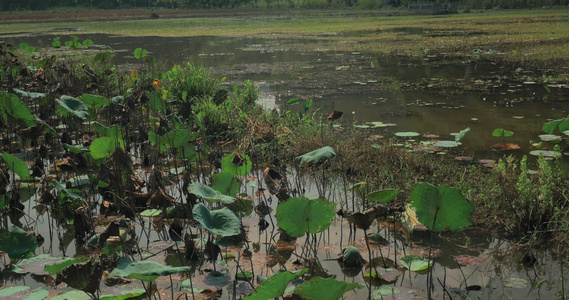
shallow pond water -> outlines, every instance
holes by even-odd
[[[324,50],[319,41],[205,37],[187,38],[129,37],[98,35],[82,36],[79,30],[79,38],[90,38],[98,44],[109,46],[115,50],[115,63],[124,65],[128,63],[135,67],[136,61],[132,54],[135,48],[144,48],[156,57],[158,65],[169,68],[172,64],[187,61],[209,68],[215,76],[228,76],[228,85],[251,79],[262,91],[260,102],[268,109],[295,110],[286,104],[291,98],[314,99],[314,110],[325,118],[332,108],[344,111],[343,126],[377,121],[398,124],[394,127],[361,129],[389,136],[398,131],[414,131],[441,135],[445,139],[452,139],[451,133],[471,127],[459,151],[480,158],[495,158],[503,156],[488,149],[501,140],[491,136],[492,129],[502,127],[517,133],[508,141],[523,146],[515,154],[522,155],[530,149],[529,140],[537,140],[546,119],[566,117],[567,113],[559,101],[565,97],[563,91],[503,78],[498,65],[476,60],[446,64],[411,60],[404,57],[381,58],[358,53],[337,53]],[[445,233],[435,236],[433,244],[437,254],[433,279],[435,299],[442,299],[445,290],[459,300],[468,287],[472,299],[551,299],[560,292],[560,266],[547,250],[534,252],[535,263],[523,265],[525,252],[517,250],[505,237],[491,237],[478,229],[472,228],[464,233]],[[243,248],[230,248],[226,250],[240,258],[240,267],[254,270],[256,275],[269,276],[279,263],[274,256],[277,251],[282,264],[289,270],[310,266],[320,276],[333,276],[343,281],[365,283],[362,273],[342,270],[336,259],[344,247],[352,245],[359,249],[366,260],[368,255],[362,230],[352,231],[344,219],[336,217],[329,230],[308,239],[300,238],[279,248],[277,233],[272,223],[264,230],[260,230],[257,216],[242,219],[248,230],[248,237],[253,259],[242,257]],[[76,249],[72,234],[51,230],[49,216],[35,214],[37,191],[23,188],[22,197],[29,213],[29,219],[9,222],[16,225],[19,221],[38,229],[47,241],[35,252],[72,256],[85,254],[81,248]],[[399,230],[387,230],[393,225],[382,223],[373,226],[374,230],[389,240],[389,246],[371,245],[372,257],[383,256],[394,261],[409,252],[426,257],[429,235],[418,231],[409,237]],[[223,289],[222,299],[232,299],[233,289],[239,298],[251,293],[251,285],[240,282],[234,285],[232,279],[236,271],[235,263],[215,265],[206,262],[194,271],[197,288]],[[141,248],[152,249],[157,259],[174,265],[182,264],[173,244],[169,241],[163,225],[158,219],[155,226],[145,217],[145,222],[134,226]],[[390,285],[401,291],[401,299],[424,298],[427,294],[427,275],[403,270]],[[43,276],[18,275],[5,271],[2,277],[4,286],[26,285],[44,287]],[[0,37],[8,42],[49,45],[55,33],[28,37]],[[295,178],[297,190],[307,190],[303,195],[312,198],[319,197],[314,179]],[[330,185],[326,197],[341,206],[352,201],[339,186]],[[346,299],[367,299],[369,291],[365,288],[346,294]],[[225,274],[223,281],[213,278],[203,270],[216,268]],[[459,265],[454,258],[463,255],[475,258],[471,265]],[[314,52],[296,51],[298,43],[314,43]],[[167,279],[158,282],[161,289],[168,290],[171,284]],[[173,288],[178,292],[182,287],[177,280]],[[306,249],[315,249],[315,255],[307,255]],[[271,204],[274,210],[277,202],[275,198]],[[446,85],[444,81],[453,81],[453,85]],[[177,198],[174,188],[169,192]],[[316,255],[317,260],[305,260]],[[384,87],[393,82],[393,88]],[[296,178],[294,171],[290,176]]]

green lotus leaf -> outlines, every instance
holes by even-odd
[[[77,99],[81,100],[88,108],[92,109],[96,109],[95,110],[106,106],[110,104],[110,100],[106,97],[87,94],[84,94]]]
[[[433,144],[433,145],[437,147],[453,148],[454,147],[460,146],[462,143],[455,141],[438,141]]]
[[[32,233],[27,232],[16,226],[11,226],[6,232],[5,230],[1,236],[0,234],[0,249],[8,254],[11,260],[19,259],[31,256],[37,247],[37,242],[35,237]]]
[[[103,126],[103,125],[98,122],[93,122],[93,126],[97,132],[98,132],[100,137],[107,137],[112,138],[115,142],[116,145],[117,143],[123,148],[125,147],[125,143],[123,137],[122,131],[122,127],[120,125],[116,125],[108,127]]]
[[[455,137],[455,141],[458,142],[465,136],[468,131],[470,131],[470,128],[468,128],[461,130]]]
[[[501,128],[496,128],[498,129],[494,129],[493,133],[492,131],[492,136],[497,137],[510,137],[514,135],[514,132],[506,130]]]
[[[416,255],[409,255],[405,256],[400,259],[400,263],[406,268],[410,270],[415,272],[422,271],[427,269],[432,265],[432,261],[425,261],[420,257]]]
[[[243,271],[236,274],[236,280],[244,281],[248,281],[252,279],[253,278],[253,274],[252,271],[246,270]]]
[[[134,290],[125,291],[120,294],[122,295],[101,295],[99,299],[100,300],[115,300],[134,299],[139,299],[143,298],[141,296],[145,295],[146,291],[143,289],[132,289]]]
[[[423,224],[432,230],[437,232],[442,231],[448,228],[453,231],[462,229],[469,226],[471,217],[474,210],[472,205],[462,195],[459,190],[443,185],[436,187],[428,183],[421,183],[415,185],[410,195],[411,207],[415,209],[418,220]],[[433,223],[436,217],[436,224]]]
[[[16,95],[11,94],[0,91],[0,112],[6,124],[8,124],[7,119],[8,116],[17,119],[25,120],[28,126],[32,126],[35,119],[30,110],[24,103],[20,101]]]
[[[86,119],[89,115],[89,110],[87,106],[80,100],[76,98],[63,95],[60,99],[56,99],[60,106],[62,107],[68,112],[76,116],[81,119]]]
[[[231,174],[226,172],[222,172],[214,175],[213,180],[212,188],[225,195],[232,196],[236,195],[240,191],[241,182],[238,178]]]
[[[274,275],[270,278],[266,280],[263,284],[257,287],[255,292],[248,296],[243,299],[246,300],[263,300],[277,298],[282,297],[289,283],[293,280],[305,274],[309,269],[304,269],[302,270],[293,272],[287,271],[279,273]]]
[[[32,290],[30,286],[18,286],[16,287],[8,287],[0,289],[0,298],[5,299],[16,299],[37,300],[41,300],[46,299],[49,295],[49,291],[42,287],[38,288]]]
[[[92,142],[89,149],[90,149],[91,156],[95,159],[105,158],[109,158],[115,151],[117,147],[117,140],[109,137],[99,137]]]
[[[300,166],[307,165],[319,165],[332,157],[337,156],[333,148],[329,146],[325,146],[325,147],[312,151],[302,155],[295,158],[295,163]]]
[[[21,160],[17,158],[13,155],[8,153],[5,153],[1,155],[1,156],[9,170],[10,170],[15,173],[23,180],[31,180],[31,175],[30,177],[29,171],[26,164]]]
[[[229,236],[233,236],[239,234],[241,229],[241,224],[239,220],[236,216],[230,209],[226,208],[210,211],[203,203],[198,203],[193,210],[193,218],[200,223],[205,230],[211,234],[213,234],[224,237]]]
[[[534,156],[553,157],[560,157],[561,155],[562,154],[556,151],[544,150],[533,150],[529,152],[529,154]]]
[[[242,154],[232,154],[225,156],[222,160],[222,170],[231,174],[238,176],[244,176],[251,172],[252,168],[252,162],[248,155]]]
[[[176,148],[181,147],[187,144],[188,142],[193,141],[199,137],[199,133],[195,132],[191,132],[186,129],[180,129],[178,130],[173,130],[167,133],[162,137],[162,141],[166,144],[172,147]]]
[[[560,142],[562,137],[558,135],[549,134],[545,134],[543,135],[539,135],[539,137],[542,141],[549,142],[557,143]]]
[[[549,134],[553,134],[556,128],[560,133],[569,130],[569,118],[564,118],[566,119],[560,119],[554,120],[550,122],[545,123],[542,127],[543,131]]]
[[[190,184],[187,189],[189,193],[190,193],[203,198],[210,203],[222,202],[228,204],[232,203],[236,200],[233,197],[226,195],[221,194],[220,192],[200,182],[195,182]]]
[[[387,203],[391,201],[393,199],[399,194],[399,190],[379,190],[381,191],[376,191],[366,195],[366,199],[372,201],[374,201],[382,203]]]
[[[415,137],[420,135],[419,133],[415,132],[396,132],[395,135],[399,137]]]
[[[190,271],[190,267],[173,267],[161,264],[157,262],[148,260],[144,261],[132,261],[128,256],[123,258],[119,259],[117,267],[111,272],[110,276],[123,278],[125,277],[132,278],[144,281],[154,281],[157,277]]]
[[[315,277],[310,280],[297,287],[294,291],[297,295],[301,296],[303,299],[320,300],[337,300],[343,297],[345,293],[355,288],[363,288],[364,286],[358,283],[348,283],[343,281],[339,281],[332,278],[324,279],[320,277]]]
[[[141,216],[146,217],[154,217],[160,215],[162,212],[162,210],[158,209],[146,209],[140,213]]]
[[[13,91],[17,93],[19,95],[23,97],[27,97],[33,99],[41,98],[46,96],[46,93],[28,92],[15,88],[13,88]]]
[[[302,237],[307,231],[312,234],[315,234],[324,230],[329,227],[335,214],[335,203],[322,199],[316,199],[310,200],[304,197],[298,197],[294,198],[291,198],[277,206],[277,211],[276,216],[280,227],[293,237]]]
[[[45,271],[52,275],[56,274],[66,267],[76,263],[81,263],[85,262],[89,260],[89,257],[82,257],[78,258],[67,258],[65,259],[61,262],[53,264],[45,265],[44,268]]]

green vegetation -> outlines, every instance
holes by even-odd
[[[372,252],[367,231],[380,221],[400,225],[406,205],[415,210],[418,220],[431,230],[431,237],[466,228],[473,223],[491,230],[504,231],[521,244],[537,247],[545,241],[553,243],[557,254],[566,254],[569,237],[567,214],[568,176],[559,157],[547,160],[541,155],[533,172],[525,158],[518,162],[513,157],[503,158],[495,169],[487,170],[478,165],[466,165],[397,147],[396,142],[418,134],[405,132],[389,140],[371,141],[368,134],[351,125],[335,127],[322,117],[312,112],[312,101],[290,100],[289,105],[302,104],[298,113],[265,111],[255,103],[257,92],[250,82],[227,89],[205,70],[190,63],[161,72],[142,47],[132,53],[142,63],[123,73],[109,63],[103,49],[97,53],[52,59],[50,52],[23,45],[17,49],[0,44],[0,81],[3,91],[0,95],[0,129],[2,154],[0,164],[0,212],[2,216],[0,247],[14,261],[33,256],[37,248],[34,221],[8,228],[8,224],[29,216],[30,200],[21,202],[18,193],[30,186],[37,190],[38,214],[50,220],[50,229],[69,234],[79,250],[94,257],[47,268],[62,282],[97,297],[104,270],[118,278],[131,278],[150,282],[143,292],[130,290],[130,294],[152,296],[156,293],[155,282],[165,275],[188,279],[190,293],[197,269],[207,274],[209,280],[245,281],[253,288],[248,297],[255,299],[279,297],[286,293],[313,299],[337,299],[364,285],[327,278],[317,258],[319,242],[333,223],[336,213],[358,229],[363,230],[368,257],[369,280],[380,277],[378,272],[387,270],[387,258]],[[253,210],[259,215],[259,229],[268,214],[274,231],[267,240],[276,253],[280,272],[256,287],[254,261],[258,245],[250,245],[244,220],[251,215]],[[158,230],[165,240],[175,241],[168,247],[183,268],[148,260],[159,251],[150,250],[150,227],[168,226]],[[309,176],[317,187],[320,199],[309,199],[301,195],[302,186],[293,189],[288,186],[286,167],[294,168],[297,174]],[[412,255],[406,255],[394,261],[394,268],[422,272],[433,265],[430,255],[426,259]],[[356,269],[358,275],[365,263],[358,249],[346,247],[342,252],[343,269]],[[543,125],[544,132],[567,134],[567,119],[558,119]],[[276,173],[265,190],[256,174],[265,166]],[[69,51],[79,52],[90,45],[72,37]],[[343,192],[345,202],[326,197],[332,185]],[[294,253],[301,272],[287,271],[287,261]],[[271,195],[277,195],[276,222],[267,203]],[[318,29],[305,29],[304,38],[335,25],[330,23]],[[466,127],[451,142],[455,148],[470,129]],[[369,295],[396,293],[395,288],[375,293],[370,282]],[[495,130],[497,137],[507,137],[509,131]],[[305,241],[299,253],[294,242]],[[401,239],[400,244],[412,245],[412,241]],[[560,153],[564,146],[556,144],[555,151]],[[382,270],[376,270],[377,261],[382,261]],[[293,248],[287,256],[287,242]],[[229,252],[238,259],[229,261]],[[28,50],[38,54],[32,59]],[[353,196],[347,197],[349,185]]]

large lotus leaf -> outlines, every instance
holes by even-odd
[[[232,203],[236,200],[233,197],[221,194],[220,192],[202,183],[198,182],[193,182],[195,183],[190,184],[187,189],[189,193],[190,193],[203,198],[210,203],[222,202],[228,204]]]
[[[19,274],[25,274],[30,273],[36,275],[48,275],[50,274],[44,270],[45,266],[64,261],[67,258],[58,257],[54,257],[48,254],[39,254],[41,255],[34,256],[29,258],[23,259],[13,266],[12,271]]]
[[[86,94],[84,94],[77,99],[81,100],[88,108],[93,109],[97,109],[101,108],[110,104],[110,100],[108,98],[101,96]]]
[[[16,95],[11,94],[0,91],[0,110],[4,118],[4,120],[7,124],[7,116],[17,119],[26,120],[32,124],[28,123],[28,127],[32,125],[35,119],[30,110],[25,104],[20,101]]]
[[[510,137],[514,135],[514,132],[506,130],[501,128],[496,128],[498,129],[494,129],[493,133],[492,131],[492,136],[497,137]]]
[[[94,159],[109,158],[115,151],[117,147],[117,140],[110,137],[99,137],[92,142],[89,149],[90,149],[91,155]]]
[[[8,287],[0,289],[0,299],[19,299],[36,300],[40,300],[45,299],[49,296],[49,292],[44,288],[40,287],[33,290],[28,286],[19,286],[15,287]]]
[[[89,114],[89,110],[87,106],[80,100],[76,98],[64,95],[60,99],[56,99],[56,100],[60,105],[62,107],[67,111],[72,114],[82,119],[86,119]]]
[[[296,164],[301,166],[306,165],[318,165],[335,156],[337,156],[333,148],[329,146],[325,146],[325,147],[312,151],[300,156],[296,157],[295,160]]]
[[[315,234],[327,229],[330,225],[335,214],[335,204],[324,199],[316,199],[310,200],[304,197],[289,198],[287,201],[278,205],[276,216],[280,227],[293,237],[302,237],[307,231],[312,234]]]
[[[225,156],[222,160],[222,167],[223,171],[238,176],[244,176],[251,172],[252,168],[252,162],[248,155],[242,154],[233,154]]]
[[[284,293],[288,284],[293,280],[306,273],[309,269],[303,269],[303,270],[292,272],[288,271],[279,273],[274,275],[270,278],[266,280],[263,284],[257,287],[255,292],[248,296],[243,299],[246,300],[263,300],[281,297]]]
[[[564,118],[566,119],[559,119],[546,123],[542,126],[542,130],[548,133],[549,134],[553,134],[556,128],[557,129],[558,129],[560,133],[569,130],[569,118]]]
[[[465,199],[459,190],[443,185],[436,187],[428,183],[421,183],[415,185],[410,195],[411,207],[415,209],[418,220],[423,224],[434,231],[439,232],[448,228],[452,231],[459,230],[469,226],[472,214],[474,209],[467,199]],[[436,217],[436,224],[433,223]]]
[[[53,264],[45,265],[44,268],[45,271],[52,275],[54,275],[61,271],[63,269],[73,264],[77,263],[81,263],[85,262],[89,260],[89,257],[81,257],[79,258],[72,258],[74,259],[67,258],[60,262]]]
[[[107,137],[112,138],[115,142],[115,144],[121,145],[121,149],[125,147],[125,143],[123,137],[122,131],[122,127],[120,125],[116,125],[108,127],[103,126],[103,125],[98,122],[93,122],[93,126],[101,138],[102,137]]]
[[[228,236],[233,236],[239,234],[241,229],[241,225],[240,221],[230,209],[226,208],[210,211],[203,203],[198,203],[193,210],[193,218],[200,223],[207,232],[223,237]]]
[[[399,194],[399,190],[380,190],[366,195],[366,199],[372,201],[374,201],[382,203],[387,203],[391,201],[393,199]]]
[[[1,157],[5,162],[9,170],[13,171],[15,173],[19,175],[22,180],[29,180],[31,179],[28,168],[24,162],[13,155],[8,153],[4,153]]]
[[[427,269],[432,265],[432,261],[425,261],[420,257],[416,255],[409,255],[405,256],[400,259],[400,263],[406,268],[410,270],[415,272],[422,271]]]
[[[85,262],[72,264],[62,269],[57,275],[56,282],[65,282],[69,286],[88,293],[95,293],[99,289],[100,283],[103,273],[103,269],[100,261],[92,258]]]
[[[167,133],[162,137],[162,141],[168,145],[175,148],[181,147],[188,143],[188,142],[196,140],[199,136],[199,133],[193,131],[193,133],[186,129],[181,129],[177,130],[173,130]]]
[[[235,176],[229,173],[225,172],[214,174],[213,178],[213,182],[212,187],[216,190],[225,195],[233,196],[239,192],[241,184],[241,181]]]
[[[191,269],[188,267],[173,267],[161,264],[150,260],[144,261],[132,261],[128,256],[123,258],[119,259],[117,267],[111,272],[110,276],[115,277],[125,277],[137,279],[144,281],[154,281],[156,278],[177,273],[187,272]]]
[[[363,288],[364,286],[358,283],[348,283],[343,281],[339,281],[332,278],[324,279],[320,277],[315,277],[310,280],[297,287],[294,291],[297,295],[301,296],[303,299],[320,300],[337,300],[343,297],[345,293],[355,288]]]
[[[16,226],[11,226],[7,231],[0,235],[0,249],[8,254],[11,260],[14,260],[31,256],[37,247],[37,242],[35,236],[31,233],[27,232]]]

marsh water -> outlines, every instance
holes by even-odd
[[[159,68],[168,70],[174,64],[182,64],[187,61],[206,68],[217,78],[226,77],[226,85],[239,84],[248,79],[262,91],[259,102],[268,109],[294,110],[299,108],[285,105],[291,98],[315,100],[311,112],[324,118],[334,109],[345,113],[338,122],[346,126],[368,122],[380,122],[397,125],[386,129],[362,129],[389,137],[398,131],[440,135],[441,140],[453,139],[451,134],[466,128],[470,129],[458,150],[461,154],[473,156],[477,159],[502,157],[504,153],[492,151],[491,146],[504,141],[491,135],[496,127],[512,131],[516,134],[504,142],[519,144],[521,149],[509,153],[519,157],[533,150],[530,141],[540,141],[542,123],[567,116],[566,102],[569,98],[569,90],[565,85],[550,87],[540,82],[547,70],[526,70],[521,67],[491,63],[488,57],[499,53],[477,53],[458,59],[446,59],[443,54],[414,60],[404,56],[378,56],[361,53],[340,53],[326,50],[321,41],[276,39],[208,37],[171,38],[163,37],[128,37],[96,34],[83,37],[79,30],[75,33],[82,39],[90,38],[99,45],[112,47],[115,54],[113,61],[127,69],[138,67],[132,51],[137,48],[147,49],[150,55],[155,57]],[[53,38],[68,30],[55,28],[51,33],[32,36],[5,36],[1,38],[16,45],[21,42],[49,47]],[[313,51],[299,51],[300,43],[305,50],[310,43],[314,44]],[[545,149],[551,150],[554,144],[546,144]],[[558,66],[568,70],[569,66]]]
[[[318,41],[313,41],[315,51],[296,51],[298,44],[312,42],[304,40],[272,40],[248,38],[197,37],[191,38],[135,37],[99,35],[81,36],[81,31],[74,33],[83,38],[91,38],[96,44],[110,46],[115,52],[114,62],[126,68],[136,68],[137,61],[132,54],[135,48],[146,48],[161,67],[167,68],[188,61],[209,68],[214,76],[227,78],[225,83],[229,85],[251,80],[262,92],[259,102],[268,109],[295,110],[295,106],[286,106],[290,99],[315,99],[312,112],[325,118],[332,109],[343,111],[345,116],[339,122],[346,126],[368,122],[393,123],[397,126],[385,128],[361,128],[373,134],[391,136],[398,131],[415,131],[421,134],[438,134],[443,139],[452,139],[451,133],[471,128],[457,151],[480,158],[497,158],[504,155],[490,150],[490,146],[502,141],[490,135],[495,128],[503,128],[516,132],[508,142],[519,144],[521,149],[513,153],[519,157],[531,150],[529,140],[538,140],[545,120],[566,117],[565,102],[567,93],[563,89],[550,88],[521,79],[533,76],[532,72],[521,69],[517,78],[506,78],[499,72],[503,67],[475,57],[467,60],[446,63],[439,57],[426,57],[419,61],[400,56],[381,57],[360,53],[339,53],[320,49]],[[534,252],[536,263],[523,264],[525,253],[513,250],[512,244],[504,237],[491,237],[475,227],[466,232],[435,237],[434,246],[438,252],[434,269],[435,299],[442,299],[444,288],[457,299],[551,299],[561,291],[560,266],[547,250]],[[340,280],[365,283],[362,273],[345,273],[335,260],[344,246],[353,245],[361,251],[364,258],[369,257],[362,230],[352,230],[345,220],[337,217],[330,229],[312,239],[300,239],[291,245],[275,248],[275,232],[273,226],[260,230],[257,217],[244,219],[253,253],[251,262],[242,257],[241,266],[251,266],[256,275],[271,276],[270,262],[278,255],[289,269],[298,268],[296,256],[308,242],[316,245],[318,259],[314,269],[321,277],[334,276]],[[417,232],[407,238],[390,224],[378,224],[374,230],[387,238],[389,246],[372,245],[373,257],[381,256],[395,261],[403,255],[411,253],[426,257],[429,234]],[[61,236],[49,230],[48,218],[44,214],[35,221],[46,242],[37,252],[58,255],[81,255],[73,246],[73,236]],[[196,272],[194,287],[224,290],[222,298],[231,300],[234,288],[239,298],[253,291],[248,283],[233,284],[231,280],[221,281],[208,275],[203,269],[216,269],[211,263],[205,263]],[[426,275],[407,271],[400,273],[390,286],[399,289],[398,299],[424,298],[426,294]],[[176,265],[182,263],[176,254],[166,255],[175,247],[173,243],[155,242],[164,240],[164,229],[159,227],[143,232],[143,225],[136,228],[138,237],[144,236],[140,245],[153,245],[157,259]],[[5,36],[0,38],[16,45],[21,42],[48,47],[52,38],[59,35],[57,31],[35,36]],[[7,272],[2,276],[5,285],[18,285],[23,281],[28,285],[43,285],[31,275],[16,275]],[[308,198],[318,198],[317,180],[295,179],[298,190],[305,190]],[[349,203],[344,189],[330,184],[327,198],[338,203]],[[348,299],[367,299],[367,288],[345,294]],[[30,203],[39,197],[34,189],[22,193],[22,200],[29,199]],[[464,255],[478,258],[466,265],[459,264],[455,258]],[[227,268],[217,266],[231,278],[236,268],[230,264]],[[169,288],[169,282],[159,282],[160,287]],[[270,204],[276,208],[276,199]],[[385,88],[390,81],[394,86]],[[238,253],[236,248],[227,251]]]

